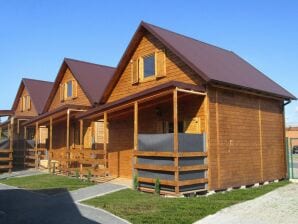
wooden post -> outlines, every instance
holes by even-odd
[[[134,152],[137,152],[138,150],[138,103],[136,100],[134,103]],[[134,175],[137,175],[137,169],[135,169],[135,165],[137,161],[137,157],[135,156],[132,162],[133,162],[133,169]]]
[[[24,161],[24,169],[26,166],[26,158],[27,144],[26,139],[27,141],[27,128],[28,127],[24,126],[24,138],[23,142],[24,146],[23,144],[24,150],[24,159],[23,157]]]
[[[53,119],[51,115],[49,125],[49,143],[48,158],[48,164],[49,174],[51,171],[51,165],[52,153],[51,155],[52,151],[52,132],[53,126],[52,122],[53,124]]]
[[[67,110],[67,120],[66,135],[66,157],[67,169],[69,168],[70,162],[70,139],[69,141],[70,137],[70,112],[71,111]]]
[[[36,122],[35,131],[35,167],[37,170],[39,162],[38,159],[39,161],[38,151],[39,135],[39,127],[38,122]]]
[[[9,163],[9,173],[13,172],[12,171],[13,161],[13,133],[14,123],[14,119],[12,116],[11,121],[11,122],[9,126],[10,140],[10,147],[9,160],[10,158]]]
[[[103,146],[104,150],[104,168],[105,178],[107,175],[107,118],[108,120],[107,116],[107,112],[104,112],[104,117],[103,138],[104,142]]]
[[[83,143],[84,145],[83,140],[83,128],[84,126],[82,118],[80,121],[80,152],[81,150],[80,154],[80,161],[81,159],[82,161],[83,159],[83,150],[84,146]],[[82,180],[83,176],[83,163],[82,165],[81,161],[80,162],[80,177]]]
[[[179,148],[178,132],[178,92],[176,88],[173,92],[173,119],[174,137],[174,153],[175,157],[174,157],[175,175],[175,183],[176,181],[175,188],[175,193],[178,194],[179,194],[179,172],[178,168],[179,163],[178,152]]]

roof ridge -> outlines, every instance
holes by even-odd
[[[26,80],[35,81],[41,82],[54,83],[52,81],[42,80],[38,79],[26,78],[22,78],[22,80]]]
[[[115,69],[115,67],[106,65],[98,64],[91,62],[84,61],[76,59],[69,58],[65,57],[64,60],[69,60],[83,63],[90,64],[102,67],[112,68]]]
[[[233,53],[233,51],[223,48],[213,44],[207,43],[207,42],[196,39],[193,37],[188,36],[184,34],[178,33],[168,29],[154,25],[143,21],[141,23],[146,26],[147,25],[155,27],[174,34],[180,36],[184,38],[190,39],[197,42],[213,47],[217,48],[221,50],[223,50],[230,53]]]

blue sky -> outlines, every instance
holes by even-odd
[[[102,1],[50,0],[28,0],[24,1],[4,0],[0,2],[0,74],[1,82],[0,109],[10,108],[22,77],[34,78],[53,81],[56,75],[64,57],[68,57],[112,66],[116,66],[126,47],[141,20],[166,28],[233,51],[238,54],[295,95],[298,96],[298,1],[202,1],[198,0],[180,1],[171,0],[157,1]],[[298,102],[292,102],[286,109],[286,123],[298,123]]]

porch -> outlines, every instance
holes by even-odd
[[[207,162],[207,148],[206,144],[207,116],[205,94],[203,89],[193,85],[188,85],[177,83],[172,83],[167,85],[155,87],[131,96],[126,99],[122,99],[91,110],[77,116],[80,122],[102,120],[103,124],[104,142],[103,147],[106,157],[106,169],[110,176],[128,178],[132,179],[136,175],[139,183],[139,189],[143,191],[153,192],[156,179],[160,181],[162,194],[174,194],[174,195],[206,190],[208,181],[207,174],[208,167]]]

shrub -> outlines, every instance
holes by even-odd
[[[138,176],[139,175],[135,174],[133,180],[133,186],[134,190],[138,190],[139,187]]]
[[[160,181],[158,177],[155,182],[155,193],[159,195],[160,193]]]
[[[90,170],[88,170],[87,179],[88,182],[91,182],[91,179],[92,175]]]
[[[79,179],[80,177],[79,169],[76,169],[75,172],[75,177]]]

